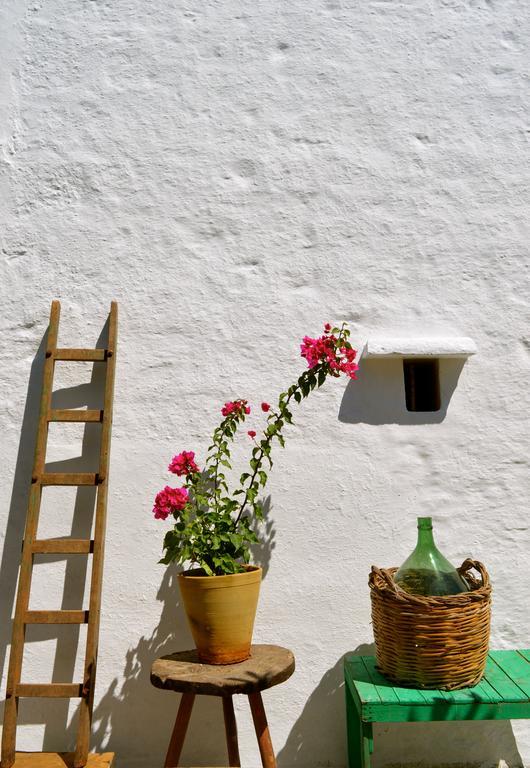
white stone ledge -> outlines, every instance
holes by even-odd
[[[476,343],[470,337],[439,337],[384,337],[371,339],[367,341],[362,354],[362,358],[407,358],[411,357],[434,358],[450,357],[455,358],[466,358],[477,353]]]

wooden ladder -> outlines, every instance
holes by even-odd
[[[77,768],[87,765],[109,766],[113,755],[88,755],[96,673],[106,519],[106,510],[117,334],[117,303],[112,301],[108,324],[108,343],[105,349],[57,349],[60,303],[52,301],[44,365],[42,390],[35,452],[22,552],[8,674],[2,738],[1,768],[23,768],[30,765],[46,767],[71,765]],[[83,682],[79,683],[21,683],[21,672],[27,624],[88,624]],[[19,697],[80,698],[80,704],[77,739],[75,753],[16,753],[16,732]],[[38,554],[92,554],[92,567],[89,606],[88,610],[28,610],[34,557]],[[97,486],[93,539],[60,538],[56,539],[38,539],[37,532],[43,486]],[[98,471],[94,473],[46,473],[45,466],[49,422],[98,422],[102,424]],[[105,363],[106,369],[103,410],[55,410],[51,408],[55,361],[84,361]]]

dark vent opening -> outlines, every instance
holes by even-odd
[[[406,401],[407,411],[432,412],[440,410],[439,359],[415,359],[403,359],[403,365]]]

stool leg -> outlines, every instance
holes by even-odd
[[[248,695],[251,710],[259,747],[263,768],[276,768],[276,761],[271,740],[267,721],[260,692]]]
[[[240,759],[238,745],[237,726],[234,712],[232,696],[223,696],[223,711],[227,746],[229,762],[229,766],[235,768],[240,768]]]
[[[175,768],[178,764],[189,722],[195,697],[195,694],[189,693],[183,693],[180,703],[175,723],[169,744],[164,765],[164,768]]]

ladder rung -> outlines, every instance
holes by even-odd
[[[15,695],[18,697],[41,697],[64,698],[82,698],[83,694],[82,691],[83,687],[82,684],[47,683],[45,684],[18,684],[15,689]]]
[[[101,481],[97,474],[93,473],[43,473],[40,477],[40,481],[41,485],[72,486],[89,486],[96,485]],[[39,479],[38,477],[34,479],[35,483]]]
[[[30,610],[25,613],[24,623],[29,624],[83,624],[88,623],[89,611],[77,610]]]
[[[104,361],[107,359],[108,353],[107,349],[76,349],[60,348],[52,352],[55,360],[80,361],[87,361],[91,362]]]
[[[50,411],[50,415],[47,421],[54,422],[101,422],[103,418],[103,410],[86,410],[64,409],[55,409]]]
[[[93,552],[94,541],[89,539],[81,539],[65,538],[63,539],[50,539],[34,540],[32,547],[32,553],[55,554],[88,554]]]

